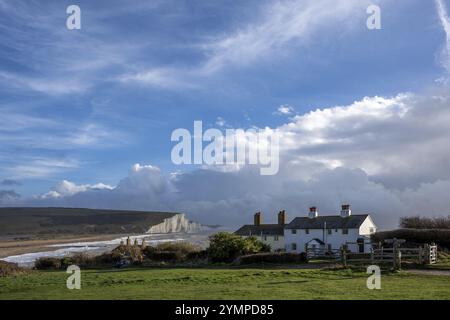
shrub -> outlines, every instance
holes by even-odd
[[[25,270],[25,269],[19,267],[17,263],[12,263],[0,260],[0,277],[3,277],[15,275],[23,273],[27,272]]]
[[[270,251],[270,247],[257,240],[255,237],[249,237],[245,238],[231,233],[224,232],[220,232],[210,237],[210,245],[207,250],[209,259],[213,262],[230,262],[242,255],[251,254]]]
[[[197,252],[202,250],[199,246],[186,242],[165,242],[157,245],[155,248],[158,251],[166,251],[179,252],[183,254],[188,254],[192,252]]]
[[[400,218],[400,227],[407,229],[450,229],[450,215],[447,217],[435,217],[435,218],[415,216],[416,217],[404,217]]]
[[[96,263],[94,264],[99,265],[114,265],[116,264],[120,261],[122,257],[121,257],[120,253],[116,252],[111,252],[107,253],[104,253],[100,255],[95,257]]]
[[[154,261],[163,262],[179,262],[183,260],[184,258],[180,251],[154,251],[147,257],[150,259]]]
[[[47,257],[40,257],[42,258],[38,258],[35,262],[34,268],[40,270],[55,269],[59,269],[62,267],[61,260],[62,259]]]
[[[75,253],[70,257],[71,263],[80,267],[87,267],[92,266],[95,264],[95,260],[94,258],[89,256],[85,253]]]
[[[238,258],[238,263],[242,265],[249,264],[273,263],[278,263],[282,264],[287,263],[304,263],[308,261],[304,252],[299,254],[295,253],[259,253],[257,254],[245,255]]]
[[[143,255],[149,259],[160,262],[162,261],[167,262],[179,262],[190,259],[195,259],[200,257],[202,251],[200,247],[189,243],[183,242],[164,242],[166,243],[161,243],[154,247],[150,246],[146,247],[143,251]]]
[[[387,239],[397,238],[398,239],[405,239],[407,243],[418,244],[423,244],[427,243],[429,244],[433,242],[440,246],[445,248],[450,249],[450,229],[397,229],[397,230],[378,232],[372,235],[371,238],[373,242],[381,242]]]
[[[114,254],[115,258],[114,259],[126,259],[130,261],[135,264],[140,263],[142,262],[144,257],[145,252],[144,251],[152,247],[147,247],[145,250],[141,249],[141,247],[137,246],[133,246],[119,245],[119,246],[114,249],[113,249],[111,253]]]
[[[189,260],[204,260],[208,258],[207,250],[203,250],[199,251],[190,252],[186,255],[186,259]]]

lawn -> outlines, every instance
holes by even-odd
[[[404,272],[382,275],[382,290],[369,290],[366,286],[367,274],[348,270],[284,269],[151,269],[135,268],[137,269],[91,270],[82,271],[81,290],[67,290],[66,285],[67,273],[59,271],[34,271],[26,275],[0,278],[0,299],[434,299],[450,299],[450,283],[449,276],[415,275]]]

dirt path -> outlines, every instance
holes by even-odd
[[[423,269],[410,269],[412,270],[407,270],[407,272],[424,275],[439,275],[450,276],[450,270],[441,270]]]

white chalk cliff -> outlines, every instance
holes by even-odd
[[[200,231],[202,227],[201,224],[189,221],[185,216],[185,214],[176,214],[171,217],[166,219],[161,223],[150,227],[147,233],[167,233],[182,232],[191,233]]]

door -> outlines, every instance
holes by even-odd
[[[364,253],[364,243],[358,243],[359,251],[359,253]]]

